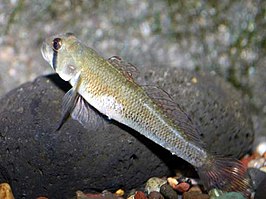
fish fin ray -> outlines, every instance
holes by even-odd
[[[103,118],[99,112],[93,107],[80,95],[79,95],[76,102],[74,109],[72,111],[71,116],[73,119],[78,121],[84,128],[89,129],[98,129],[103,127],[104,126],[103,122]]]
[[[202,180],[204,186],[208,191],[214,188],[220,189],[220,190],[229,192],[234,191],[241,192],[246,196],[250,195],[251,187],[250,181],[247,175],[247,170],[245,166],[239,161],[235,159],[231,158],[223,157],[213,157],[209,160],[207,160],[203,166],[196,168],[197,171],[201,180]]]
[[[126,76],[129,80],[134,81],[134,79],[139,73],[138,69],[133,65],[132,64],[127,62],[121,58],[117,56],[113,56],[107,59],[107,61],[112,65],[115,67]]]
[[[63,100],[62,107],[61,118],[58,126],[56,130],[59,130],[68,118],[73,110],[74,108],[79,95],[74,88],[72,88],[64,95]]]
[[[164,114],[181,130],[184,132],[188,139],[199,146],[204,146],[203,142],[200,136],[199,132],[197,128],[190,117],[189,116],[177,103],[175,103],[168,93],[162,89],[156,86],[152,86],[147,85],[143,86],[142,86],[148,96],[162,109]]]
[[[76,105],[79,95],[77,91],[78,88],[80,84],[80,73],[77,73],[75,76],[73,81],[75,85],[64,95],[63,100],[62,107],[61,118],[58,126],[56,129],[56,131],[60,130],[60,129],[62,126],[66,121],[72,112]]]
[[[74,109],[72,111],[71,115],[73,119],[79,121],[83,126],[87,126],[86,125],[89,121],[89,115],[90,117],[89,108],[90,108],[88,102],[87,103],[81,95],[79,95],[76,102]]]

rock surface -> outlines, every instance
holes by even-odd
[[[140,185],[151,176],[169,175],[173,168],[180,167],[187,167],[185,163],[172,155],[168,152],[132,130],[115,122],[106,120],[106,118],[91,110],[91,121],[86,130],[77,122],[69,119],[58,132],[54,131],[60,118],[61,102],[64,93],[61,89],[66,91],[68,85],[57,76],[53,75],[46,77],[39,77],[34,82],[24,84],[20,87],[10,92],[0,100],[0,153],[1,164],[0,181],[7,181],[11,186],[16,198],[32,198],[42,195],[54,198],[65,198],[73,195],[77,189],[85,191],[123,188],[127,190]],[[251,146],[253,135],[248,116],[242,109],[240,105],[234,102],[241,99],[232,88],[208,75],[197,75],[181,70],[172,70],[162,74],[162,70],[153,68],[146,71],[145,75],[140,77],[141,82],[144,78],[148,82],[158,83],[168,91],[173,94],[173,98],[192,115],[192,117],[201,130],[204,140],[220,153],[237,155],[245,153]],[[191,81],[191,77],[196,77],[197,81]],[[155,69],[158,73],[152,73]]]

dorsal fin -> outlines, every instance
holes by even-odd
[[[125,61],[121,58],[117,56],[113,56],[111,57],[110,57],[107,61],[115,67],[126,76],[129,80],[134,81],[134,79],[139,73],[138,69],[133,65],[132,64]]]
[[[184,132],[188,139],[199,146],[203,146],[204,145],[200,137],[200,136],[199,132],[197,128],[193,123],[191,119],[187,113],[176,103],[173,100],[167,92],[156,86],[142,86],[144,90],[145,90],[147,94],[163,111],[163,112],[179,129],[180,130]]]

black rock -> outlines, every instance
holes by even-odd
[[[64,93],[69,89],[69,85],[54,74],[47,77],[39,77],[34,82],[25,84],[9,93],[0,100],[0,182],[10,182],[16,198],[34,198],[41,195],[53,198],[66,198],[75,194],[75,190],[90,191],[101,191],[105,189],[114,190],[120,188],[128,190],[139,186],[152,176],[159,176],[170,175],[174,168],[187,168],[187,164],[133,130],[109,120],[94,110],[90,110],[90,122],[85,129],[76,121],[68,119],[59,132],[55,131],[61,116],[61,104]],[[176,102],[188,112],[200,130],[203,138],[211,149],[225,155],[232,154],[236,156],[247,152],[250,148],[253,137],[252,127],[249,116],[243,109],[240,95],[225,83],[210,76],[198,75],[181,70],[169,69],[167,73],[160,69],[156,69],[156,74],[151,70],[147,69],[146,76],[140,77],[141,81],[145,80],[152,83],[157,83],[172,95]],[[192,78],[197,77],[197,83],[193,83]],[[235,101],[241,103],[236,105]]]
[[[255,190],[259,187],[263,180],[266,181],[263,179],[266,179],[266,174],[265,172],[260,170],[261,169],[253,168],[248,168],[248,173],[250,177],[253,189]]]
[[[167,199],[174,199],[178,198],[178,195],[176,191],[167,183],[163,185],[162,185],[160,189],[160,193]]]

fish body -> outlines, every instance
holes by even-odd
[[[70,82],[73,87],[65,96],[63,102],[64,115],[70,113],[73,118],[84,124],[89,121],[86,109],[89,108],[86,104],[88,103],[110,119],[115,120],[137,131],[156,143],[167,149],[172,153],[182,158],[194,166],[205,183],[207,189],[216,187],[230,190],[239,186],[241,191],[246,183],[242,176],[244,171],[240,163],[231,160],[217,159],[205,150],[204,145],[201,141],[196,128],[191,120],[184,111],[173,102],[169,95],[158,88],[138,85],[133,78],[131,72],[134,67],[116,56],[106,60],[92,49],[85,45],[72,34],[68,34],[57,35],[47,39],[43,44],[42,49],[42,53],[44,58],[60,76],[63,79]],[[232,185],[224,185],[233,178],[235,178]],[[216,179],[221,175],[226,176],[226,179]],[[222,170],[213,172],[214,169]]]

